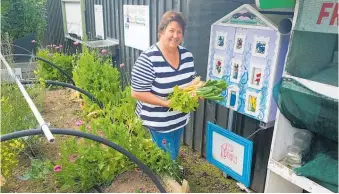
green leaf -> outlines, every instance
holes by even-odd
[[[105,163],[103,161],[98,164],[99,170],[102,170],[105,165]]]

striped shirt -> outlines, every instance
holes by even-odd
[[[166,100],[169,94],[173,92],[173,88],[177,85],[181,87],[185,86],[190,83],[195,75],[194,62],[193,56],[188,50],[181,46],[179,46],[179,52],[180,62],[178,68],[174,69],[165,59],[157,45],[153,45],[147,50],[141,53],[141,54],[135,63],[132,70],[131,82],[132,90],[138,92],[150,92],[158,97]],[[144,126],[153,130],[161,132],[169,132],[184,127],[189,121],[190,114],[172,110],[166,107],[149,104],[144,102],[138,101],[136,109],[136,113],[143,121]]]

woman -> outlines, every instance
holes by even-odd
[[[148,128],[152,136],[153,141],[161,148],[166,151],[170,152],[171,157],[174,161],[178,156],[180,145],[180,141],[184,126],[188,123],[190,114],[180,112],[169,109],[170,102],[167,98],[169,94],[173,92],[174,86],[184,87],[190,83],[195,75],[194,64],[194,60],[192,54],[186,49],[180,45],[182,41],[186,25],[185,20],[181,14],[173,11],[168,11],[163,16],[158,27],[158,35],[159,41],[141,54],[133,67],[131,80],[132,92],[132,96],[138,100],[136,112],[143,121],[143,125]]]

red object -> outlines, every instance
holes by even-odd
[[[217,63],[218,66],[221,66],[221,62],[219,60]]]
[[[328,8],[332,8],[334,3],[326,2],[325,4],[324,2],[320,11],[319,18],[318,16],[317,24],[321,24],[323,18],[325,17],[329,17],[329,11],[328,13],[326,9]]]
[[[167,142],[166,139],[163,139],[162,142],[163,145],[166,145]]]
[[[338,3],[336,3],[332,16],[330,23],[330,25],[334,25],[335,20],[336,22],[337,27],[338,25]]]
[[[105,49],[102,49],[101,51],[101,55],[102,53],[103,55],[108,53],[109,52]]]
[[[260,78],[258,78],[254,80],[257,82],[260,82]]]
[[[76,120],[76,125],[79,126],[81,126],[83,123],[83,121],[81,120],[77,121]]]
[[[73,45],[78,46],[79,42],[73,42]]]
[[[60,165],[56,165],[53,169],[53,171],[57,173],[60,172],[61,172],[62,169]]]
[[[260,77],[261,75],[261,73],[259,73],[255,75],[257,76],[255,77]]]

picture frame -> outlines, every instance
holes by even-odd
[[[224,50],[226,49],[227,36],[227,32],[217,31],[215,33],[215,49]]]
[[[261,100],[261,94],[259,93],[254,92],[250,91],[246,91],[245,106],[245,113],[253,116],[256,117],[259,115],[260,104]]]
[[[231,109],[235,110],[236,111],[238,110],[239,98],[239,87],[235,85],[232,85],[227,88],[228,92],[227,99],[227,106]]]
[[[239,83],[242,73],[242,61],[239,59],[237,59],[233,58],[231,62],[231,70],[230,81],[235,83]]]
[[[213,60],[213,68],[212,73],[215,77],[222,78],[223,74],[224,76],[225,70],[225,60],[223,56],[219,55],[214,55]]]
[[[246,34],[238,33],[236,33],[234,41],[234,48],[233,48],[235,53],[243,54],[242,53],[244,52],[244,48],[246,43]]]
[[[208,121],[207,126],[207,135],[206,143],[207,141],[206,154],[206,160],[220,169],[224,172],[243,184],[247,187],[250,187],[251,175],[252,156],[253,150],[253,142],[238,135],[230,131],[212,123]]]
[[[259,36],[255,35],[254,37],[254,41],[252,47],[252,56],[266,58],[268,54],[269,48],[270,37]]]
[[[255,89],[260,90],[262,87],[264,80],[264,71],[265,67],[264,66],[256,65],[252,65],[250,66],[249,75],[248,86]]]

